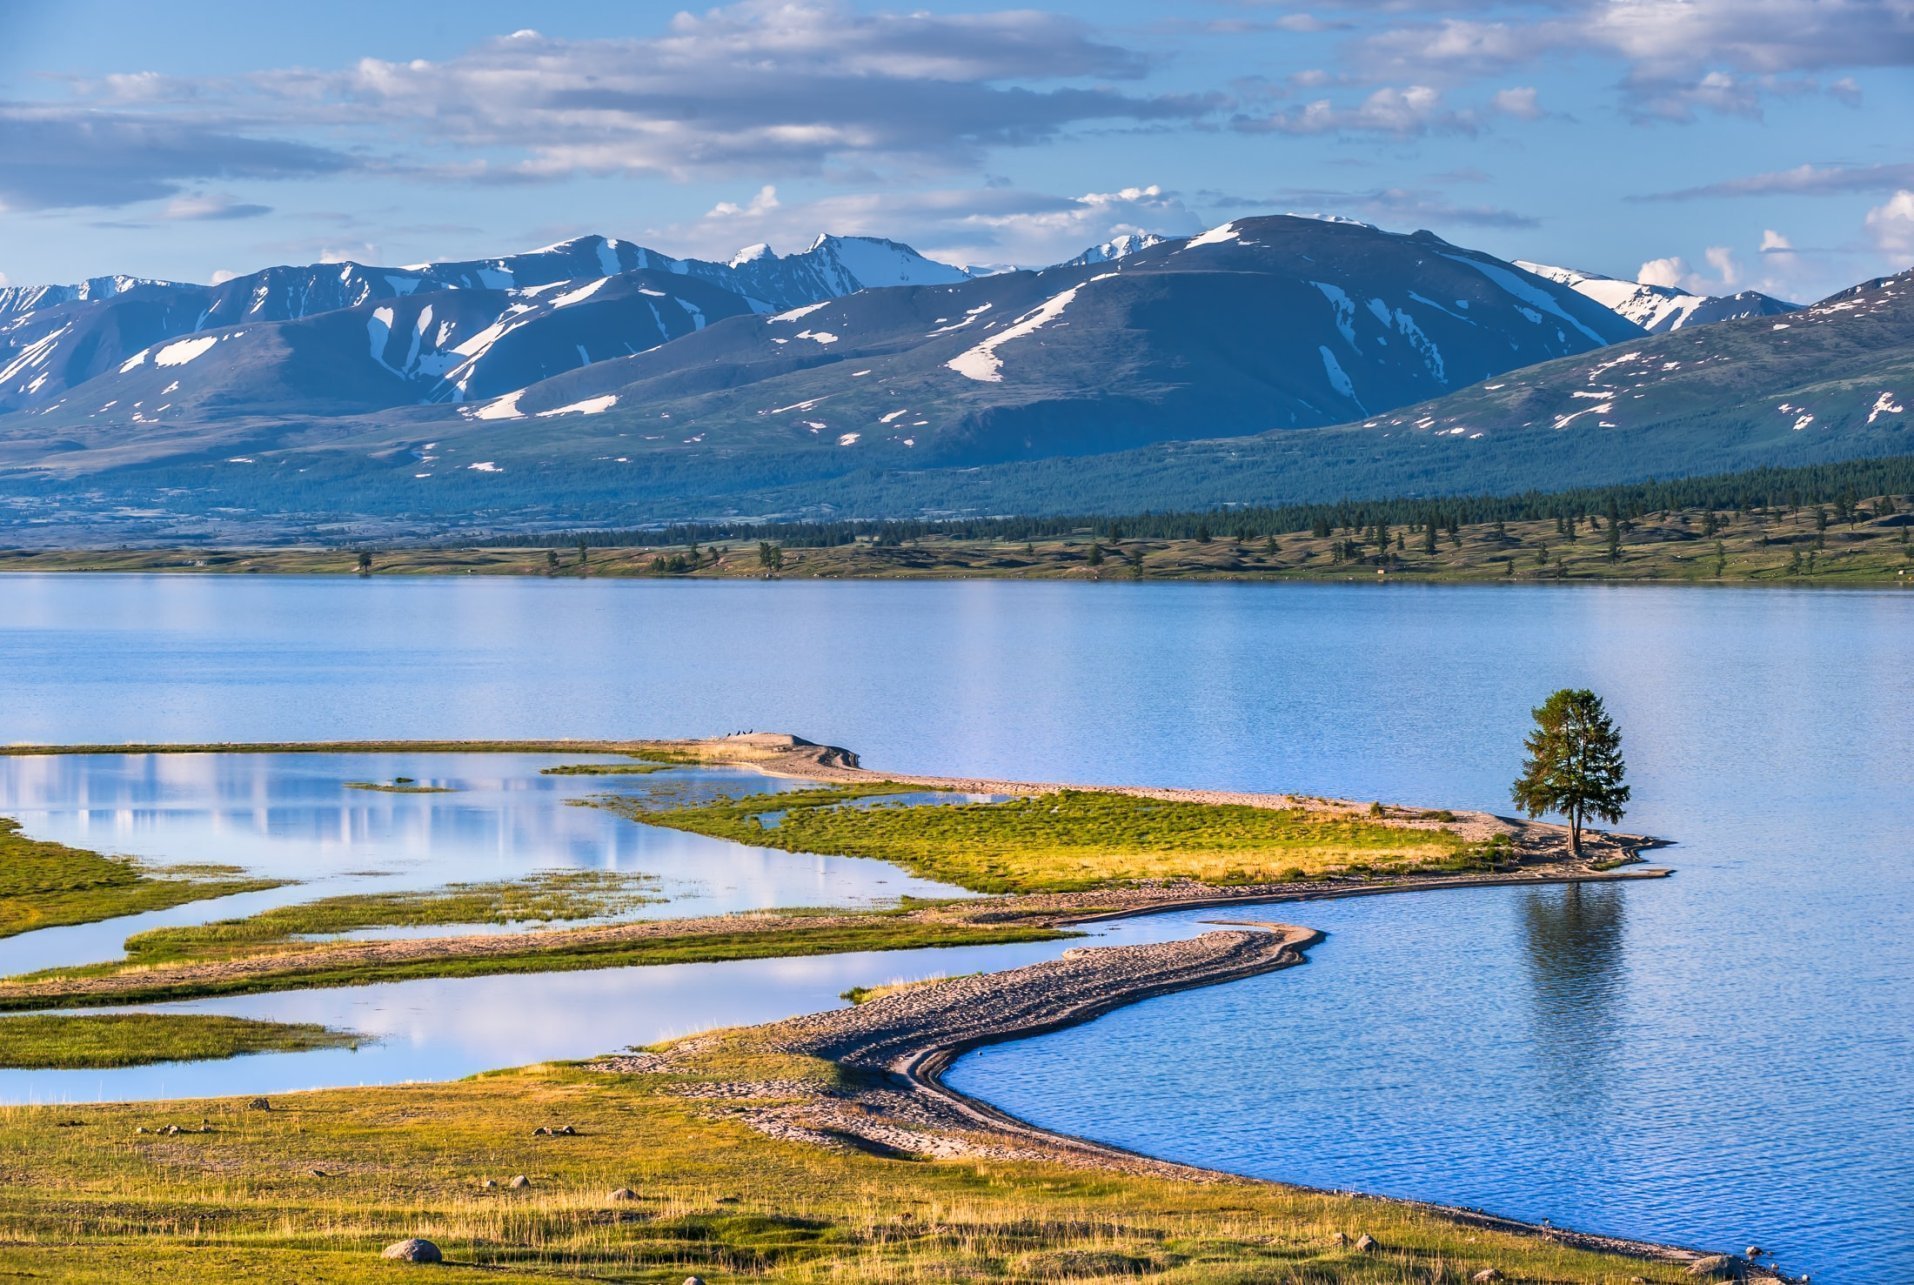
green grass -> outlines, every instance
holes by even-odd
[[[363,1037],[313,1024],[290,1024],[195,1013],[93,1015],[25,1015],[0,1019],[0,1067],[15,1069],[85,1069],[125,1067],[167,1062],[218,1059],[253,1053],[288,1052],[354,1045]]]
[[[962,977],[973,976],[977,974],[953,974],[929,978],[864,986],[854,986],[841,993],[839,997],[854,1005],[862,1005],[888,996],[935,985]]]
[[[614,917],[663,899],[649,893],[657,884],[654,876],[595,870],[541,871],[521,880],[449,885],[435,889],[343,895],[268,909],[244,918],[149,930],[126,939],[127,963],[139,966],[213,959],[228,959],[283,950],[306,937],[323,937],[372,928],[537,923]]]
[[[434,1240],[452,1261],[494,1282],[613,1281],[676,1285],[694,1273],[714,1285],[744,1281],[855,1285],[986,1280],[1011,1285],[1060,1282],[1073,1265],[1146,1271],[1151,1285],[1386,1285],[1408,1280],[1460,1285],[1489,1265],[1511,1280],[1569,1285],[1621,1285],[1635,1277],[1666,1285],[1686,1280],[1677,1267],[1566,1249],[1545,1240],[1471,1228],[1403,1205],[1243,1181],[1193,1182],[993,1158],[897,1159],[770,1138],[713,1104],[679,1095],[702,1084],[757,1082],[774,1097],[781,1082],[842,1083],[843,1072],[825,1063],[729,1044],[687,1075],[609,1075],[556,1065],[496,1073],[461,1082],[278,1095],[263,1112],[240,1100],[0,1109],[0,1275],[92,1285],[177,1285],[177,1281],[363,1283],[441,1275],[380,1261],[381,1247],[414,1234]],[[205,1122],[211,1130],[168,1136],[135,1131]],[[1336,1242],[1366,1233],[1383,1244],[1373,1255]],[[573,1124],[577,1136],[532,1137],[536,1125]],[[513,1192],[504,1184],[521,1172],[532,1186]],[[618,1187],[632,1187],[636,1201],[610,1201]]]
[[[1004,944],[1051,940],[1074,935],[1051,927],[1022,924],[973,925],[957,920],[917,920],[880,912],[867,912],[851,923],[803,924],[764,930],[585,940],[562,931],[545,934],[518,949],[493,953],[462,953],[455,947],[417,956],[375,960],[328,961],[322,953],[285,961],[285,966],[241,973],[219,971],[216,960],[199,972],[188,961],[171,975],[166,967],[89,966],[33,974],[31,983],[0,984],[0,1012],[110,1006],[253,994],[307,988],[354,986],[404,980],[807,956],[854,952]],[[96,979],[114,983],[110,988],[88,987]]]
[[[42,928],[90,922],[175,906],[196,900],[281,886],[279,881],[238,877],[233,868],[213,866],[145,867],[134,861],[27,837],[16,820],[0,817],[0,938]]]
[[[660,762],[642,762],[610,764],[571,764],[554,766],[541,769],[541,775],[558,776],[588,776],[647,775],[670,770],[679,764]]]
[[[893,862],[919,875],[989,893],[1070,892],[1139,881],[1185,879],[1226,886],[1309,878],[1337,871],[1448,868],[1468,861],[1472,850],[1460,836],[1443,829],[1415,829],[1329,810],[1283,809],[1151,799],[1101,792],[1070,790],[994,803],[845,806],[922,787],[883,783],[792,791],[654,810],[643,800],[605,798],[594,802],[650,823],[788,851],[867,857]],[[763,820],[768,814],[782,814],[774,825]]]

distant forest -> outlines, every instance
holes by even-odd
[[[784,523],[696,523],[621,530],[583,530],[525,538],[528,546],[653,547],[770,539],[792,548],[829,548],[868,539],[887,545],[926,538],[1025,541],[1085,533],[1111,539],[1202,539],[1210,536],[1252,538],[1308,531],[1325,536],[1336,530],[1359,530],[1378,523],[1412,528],[1600,516],[1634,520],[1646,514],[1678,510],[1751,511],[1827,506],[1846,521],[1864,499],[1914,494],[1914,456],[1894,456],[1788,468],[1764,468],[1718,475],[1514,495],[1354,501],[1110,516],[1001,517],[941,520],[858,520]]]

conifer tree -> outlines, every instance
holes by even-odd
[[[1512,788],[1513,801],[1533,818],[1552,811],[1564,815],[1569,821],[1571,855],[1578,859],[1582,856],[1581,837],[1585,821],[1592,818],[1612,823],[1622,820],[1630,795],[1621,748],[1621,737],[1598,695],[1587,689],[1560,689],[1532,712],[1536,726],[1525,742],[1528,755]]]

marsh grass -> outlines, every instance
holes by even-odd
[[[880,858],[924,876],[987,893],[1071,892],[1138,881],[1185,879],[1221,886],[1287,881],[1352,870],[1391,871],[1456,868],[1473,863],[1469,842],[1447,829],[1407,827],[1327,809],[1275,808],[1153,799],[1096,791],[1068,790],[998,802],[915,806],[883,803],[882,795],[922,792],[923,787],[886,782],[716,800],[662,809],[644,800],[606,798],[593,801],[648,823],[789,851]]]
[[[66,1069],[127,1067],[165,1062],[219,1059],[251,1053],[307,1051],[320,1048],[356,1045],[363,1038],[351,1032],[335,1031],[320,1025],[280,1023],[218,1015],[181,1013],[136,1013],[88,1015],[28,1015],[0,1018],[0,1067],[15,1069]]]
[[[17,979],[19,988],[0,990],[0,1012],[111,1006],[262,993],[295,989],[353,986],[405,980],[805,956],[870,951],[1008,944],[1055,940],[1077,934],[1041,925],[913,919],[881,911],[866,911],[853,922],[801,923],[765,930],[585,940],[563,930],[546,933],[516,949],[494,953],[460,953],[456,948],[412,958],[327,960],[325,949],[289,956],[282,968],[265,965],[243,973],[221,973],[216,965],[196,973],[192,959],[174,964],[182,971],[170,976],[167,964],[95,965],[49,970]],[[88,980],[123,973],[127,982],[108,990],[88,990]]]
[[[545,923],[614,917],[665,899],[654,895],[656,876],[601,870],[540,871],[520,880],[455,884],[434,889],[342,895],[268,909],[244,918],[149,930],[126,939],[127,963],[137,966],[246,957],[310,944],[307,940],[374,928]]]
[[[215,866],[146,867],[137,862],[25,836],[16,820],[0,817],[0,938],[47,927],[85,923],[179,905],[196,900],[281,886],[280,881],[241,877],[235,868]]]
[[[678,1095],[696,1084],[770,1079],[837,1083],[839,1068],[754,1047],[746,1040],[722,1045],[689,1074],[612,1076],[564,1066],[530,1067],[453,1083],[276,1096],[264,1112],[236,1100],[138,1105],[0,1109],[0,1142],[8,1178],[0,1187],[0,1273],[77,1282],[286,1281],[350,1283],[393,1280],[409,1270],[378,1259],[380,1247],[409,1235],[425,1236],[490,1282],[743,1280],[818,1283],[1111,1281],[1143,1278],[1157,1285],[1246,1285],[1250,1282],[1462,1282],[1489,1265],[1511,1279],[1577,1285],[1685,1279],[1676,1268],[1467,1227],[1402,1205],[1231,1180],[1192,1182],[991,1159],[889,1159],[764,1137],[733,1115]],[[1335,1240],[1371,1234],[1384,1248],[1365,1255]],[[201,1126],[211,1132],[137,1136],[136,1127]],[[532,1137],[534,1126],[571,1123],[577,1137]],[[639,1199],[613,1203],[608,1193],[628,1185]],[[524,1172],[533,1184],[511,1192],[504,1180]]]

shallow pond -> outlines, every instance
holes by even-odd
[[[200,923],[323,896],[515,879],[541,870],[612,870],[656,877],[658,902],[627,917],[682,917],[771,907],[880,904],[904,896],[963,896],[964,891],[870,860],[791,854],[646,825],[576,801],[598,793],[637,796],[662,792],[673,798],[777,792],[802,785],[745,769],[683,768],[647,775],[543,775],[545,766],[615,760],[584,755],[275,753],[0,757],[0,815],[13,816],[34,837],[165,864],[208,861],[295,883],[283,888],[216,899],[92,924],[46,929],[0,940],[0,975],[118,957],[125,937],[152,927]],[[447,789],[441,793],[396,793],[351,788],[352,782],[389,782],[402,776]],[[421,929],[374,930],[362,936],[443,935],[453,929],[439,925]]]

